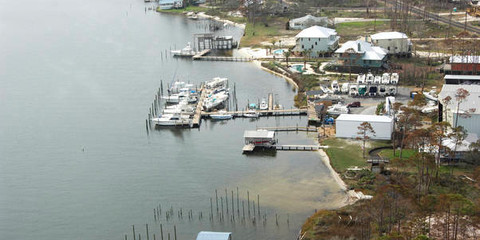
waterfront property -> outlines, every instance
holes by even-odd
[[[316,17],[311,15],[307,15],[299,18],[291,19],[288,24],[289,29],[294,30],[302,30],[309,27],[315,26],[319,26],[326,27],[328,24],[328,18],[326,17]]]
[[[387,53],[392,55],[409,56],[411,55],[412,49],[413,44],[405,33],[397,32],[383,32],[375,34],[370,36],[371,43],[377,46],[387,50]]]
[[[275,133],[274,131],[260,130],[248,130],[244,132],[244,137],[245,145],[243,149],[243,152],[249,152],[253,151],[256,147],[265,148],[270,148],[276,144]]]
[[[440,101],[439,113],[440,120],[446,121],[450,123],[452,127],[463,126],[467,133],[473,133],[480,137],[480,125],[477,123],[480,122],[480,114],[479,110],[480,102],[480,85],[462,85],[444,84],[438,98]],[[466,99],[459,105],[455,98],[458,89],[462,88],[468,91],[470,95],[466,97]],[[447,104],[444,100],[448,95],[453,99]]]
[[[337,32],[333,29],[323,27],[319,26],[313,26],[303,30],[295,36],[296,41],[296,45],[294,48],[294,52],[298,53],[302,53],[307,51],[310,57],[321,57],[330,54],[337,49],[340,37],[337,36]]]
[[[183,1],[181,0],[159,0],[158,4],[159,8],[163,10],[167,10],[177,8],[183,8]]]
[[[386,67],[387,51],[381,47],[375,46],[365,41],[361,40],[354,41],[349,41],[343,44],[340,48],[335,51],[335,55],[337,63],[342,67],[349,68],[363,69],[366,68],[379,68]]]
[[[390,140],[393,130],[393,119],[389,117],[385,116],[372,115],[350,114],[341,114],[336,120],[336,137],[341,138],[355,138],[360,137],[357,132],[359,131],[358,127],[364,122],[369,122],[375,132],[375,134],[368,133],[368,135],[371,139],[384,140]]]

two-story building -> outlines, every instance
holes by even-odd
[[[296,36],[296,45],[294,51],[298,53],[303,53],[306,51],[309,53],[310,57],[322,57],[330,54],[337,49],[340,37],[337,36],[337,32],[333,29],[328,28],[319,26],[313,26],[303,30],[298,34]]]
[[[335,55],[337,62],[337,64],[343,67],[358,68],[379,68],[383,67],[387,60],[387,50],[377,46],[373,46],[368,42],[361,40],[354,41],[349,41],[343,44],[340,48],[335,51]]]
[[[328,18],[326,17],[317,17],[310,15],[306,15],[306,16],[294,19],[289,20],[289,29],[292,30],[300,30],[305,29],[312,26],[321,26],[326,27],[328,23]]]
[[[407,56],[411,56],[412,50],[412,43],[408,37],[405,33],[397,32],[379,32],[381,33],[374,34],[370,36],[371,43],[376,46],[381,47],[387,50],[388,54],[395,55]]]

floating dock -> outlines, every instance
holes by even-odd
[[[275,148],[278,152],[278,150],[289,151],[316,151],[322,147],[318,145],[276,145]]]
[[[307,109],[283,109],[275,110],[271,109],[273,110],[257,110],[256,112],[260,114],[260,117],[265,116],[291,116],[306,115],[307,113]],[[230,112],[226,112],[226,114],[230,114],[234,117],[244,117],[244,114],[249,113],[249,111],[228,111]],[[207,117],[213,114],[218,114],[215,112],[202,112],[202,117]]]
[[[207,94],[203,84],[200,89],[201,93],[200,97],[198,100],[195,112],[193,116],[192,125],[192,127],[198,128],[199,127],[202,115],[202,113],[203,103]]]
[[[318,132],[317,127],[312,127],[306,126],[308,127],[296,126],[284,126],[282,127],[258,127],[257,129],[267,130],[272,131],[297,131],[314,132]]]

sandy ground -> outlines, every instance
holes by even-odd
[[[223,22],[230,25],[244,29],[245,29],[246,25],[244,24],[235,23],[235,22],[219,18],[220,17],[217,17],[205,14],[204,12],[201,12],[196,15],[200,18],[206,18],[215,20],[221,22]]]

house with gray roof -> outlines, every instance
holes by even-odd
[[[371,42],[373,45],[386,49],[388,54],[395,55],[411,55],[412,51],[412,47],[413,45],[411,41],[405,33],[397,32],[380,32],[370,36]]]
[[[349,41],[343,44],[340,48],[335,51],[335,55],[337,62],[337,64],[345,67],[378,68],[384,67],[386,63],[387,57],[387,50],[377,46],[373,46],[371,43],[361,40],[354,41]]]

